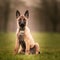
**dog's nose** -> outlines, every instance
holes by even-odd
[[[22,27],[24,27],[24,24],[22,23],[19,25]]]
[[[23,24],[25,23],[21,21],[20,20],[19,25]]]
[[[22,28],[26,25],[22,22],[19,23],[20,27],[22,27]]]
[[[26,24],[27,23],[22,20],[19,21],[19,26],[22,28],[24,28]]]

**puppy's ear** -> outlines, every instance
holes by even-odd
[[[17,9],[16,11],[16,17],[17,19],[20,15],[20,13]]]
[[[29,18],[29,12],[30,11],[26,10],[24,16],[27,18]]]

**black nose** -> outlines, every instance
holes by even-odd
[[[20,26],[21,27],[23,28],[25,26],[24,23],[21,23]]]
[[[23,28],[25,26],[24,22],[19,22],[19,26]]]

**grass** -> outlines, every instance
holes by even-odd
[[[0,33],[0,60],[60,60],[60,34],[58,33],[42,33],[38,32],[36,33],[32,33],[33,36],[35,41],[39,43],[40,47],[41,54],[37,55],[27,55],[29,56],[25,55],[17,55],[19,54],[15,55],[13,53],[15,43],[16,37],[15,33]]]

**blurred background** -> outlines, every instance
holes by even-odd
[[[20,14],[24,14],[25,10],[27,10],[28,9],[30,13],[29,21],[28,25],[32,31],[48,32],[60,32],[60,0],[0,0],[0,32],[15,32],[16,30],[16,15],[15,17],[16,13],[16,10],[18,10],[22,13]]]
[[[60,60],[60,0],[0,0],[0,60]],[[29,27],[32,32],[33,37],[35,41],[39,43],[40,49],[41,54],[39,55],[29,55],[28,57],[24,55],[18,55],[18,53],[15,57],[13,53],[15,45],[16,37],[16,31],[17,27],[16,23],[17,25],[16,20],[16,10],[19,10],[22,15],[24,14],[26,10],[29,10],[29,14],[28,25]]]

